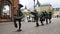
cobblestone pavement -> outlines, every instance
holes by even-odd
[[[34,22],[22,22],[22,29],[21,27],[22,31],[20,32],[15,31],[19,28],[16,29],[14,26],[14,23],[12,22],[8,22],[0,23],[0,34],[60,34],[60,18],[54,18],[53,17],[52,22],[53,23],[46,25],[44,21],[44,26],[34,27],[36,26]],[[39,23],[41,26],[40,22]]]

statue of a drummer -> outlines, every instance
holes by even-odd
[[[21,28],[21,22],[23,15],[23,13],[21,11],[21,7],[23,7],[23,5],[19,4],[18,5],[18,9],[17,14],[14,18],[14,25],[16,29],[17,27],[19,28],[17,31],[22,31]],[[19,23],[19,27],[18,27],[16,21],[20,22]]]

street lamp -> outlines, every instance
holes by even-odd
[[[35,9],[35,0],[33,0],[34,2],[34,11]]]

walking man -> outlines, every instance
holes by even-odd
[[[52,12],[49,12],[48,16],[49,15],[48,17],[49,21],[50,24],[51,22],[52,16]]]
[[[20,9],[22,9],[20,8],[24,6],[20,4],[18,4],[18,8],[17,15],[14,19],[14,24],[16,28],[18,27],[16,21],[20,22],[19,23],[19,29],[16,31],[22,31],[21,28],[21,20],[23,16],[23,15]]]
[[[46,24],[48,24],[48,14],[45,10],[44,12],[45,20],[46,20]]]
[[[43,23],[45,20],[44,12],[42,12],[40,16],[40,20],[42,27],[44,24]]]
[[[40,26],[39,25],[38,20],[38,13],[35,9],[34,11],[36,12],[31,12],[33,16],[34,14],[34,19],[36,23],[36,27]]]

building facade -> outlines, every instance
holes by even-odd
[[[41,11],[46,10],[47,11],[52,10],[52,6],[49,4],[45,4],[47,5],[41,5],[38,7],[36,7],[37,11]]]
[[[36,9],[36,10],[40,12],[40,11],[47,10],[45,11],[52,10],[52,5],[50,4],[39,4],[41,3],[37,0]]]
[[[58,14],[60,17],[60,8],[53,8],[54,12],[53,16],[54,15],[55,18]]]
[[[14,18],[14,15],[16,15],[17,14],[17,10],[18,10],[18,3],[19,3],[19,0],[0,0],[0,22],[1,20],[4,21],[4,20],[7,21],[7,19],[12,20]],[[2,15],[2,13],[5,5],[8,5],[9,7],[10,14],[9,17],[8,17],[7,13],[4,13],[4,15]],[[4,16],[4,17],[3,17]],[[6,18],[5,17],[6,17]],[[10,17],[10,18],[9,18]]]

